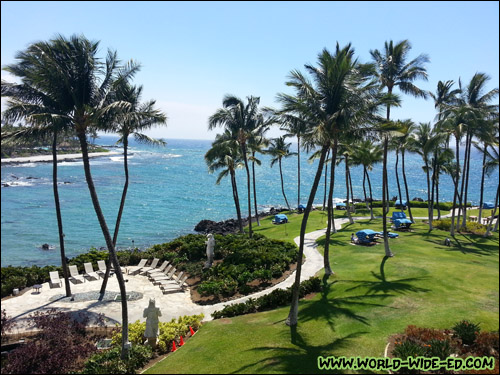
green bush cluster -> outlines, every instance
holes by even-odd
[[[173,342],[180,340],[180,336],[185,336],[190,332],[189,327],[192,327],[195,331],[199,329],[204,315],[200,314],[201,315],[184,316],[174,319],[169,322],[159,322],[159,332],[157,346],[159,352],[163,354],[171,351],[172,349]],[[146,323],[138,321],[129,324],[129,341],[136,346],[144,344],[145,340],[144,335],[146,328]],[[121,340],[122,336],[121,331],[117,331],[112,337],[112,345],[119,347],[121,344]]]
[[[466,320],[462,320],[456,324],[453,328],[454,336],[460,338],[463,344],[470,345],[474,343],[476,339],[479,334],[480,330],[479,324],[475,324]]]
[[[477,235],[484,235],[486,232],[486,226],[477,222],[466,221],[466,231]],[[447,218],[447,219],[438,220],[434,220],[433,223],[433,227],[446,231],[449,231],[451,227],[451,219]]]
[[[46,282],[50,280],[49,272],[57,270],[61,272],[61,267],[51,266],[40,267],[36,266],[26,267],[20,267],[9,266],[1,268],[1,296],[2,298],[11,294],[14,288],[22,289],[29,286]]]
[[[256,299],[251,298],[245,302],[226,306],[221,310],[211,314],[214,319],[237,316],[271,309],[286,305],[292,302],[292,287],[285,289],[276,289],[266,295],[259,297]],[[299,288],[299,295],[301,298],[307,294],[321,291],[321,280],[317,277],[311,277],[311,278],[302,282]]]
[[[84,368],[81,372],[83,374],[135,374],[137,370],[145,366],[152,357],[152,351],[151,347],[142,345],[132,345],[129,359],[124,361],[120,359],[121,352],[121,348],[118,346],[108,350],[104,350],[91,356],[86,362]]]

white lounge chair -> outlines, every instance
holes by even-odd
[[[128,274],[130,275],[134,275],[140,272],[141,269],[146,265],[147,261],[148,260],[144,258],[143,260],[142,258],[138,265],[134,267],[130,267],[128,270]]]
[[[183,273],[181,272],[175,281],[175,283],[171,283],[167,281],[165,281],[165,283],[160,284],[160,289],[161,289],[163,293],[170,291],[174,291],[179,289],[184,290],[185,281],[187,280],[188,276],[189,275],[186,275],[182,276]]]
[[[99,276],[104,277],[104,276],[106,272],[106,264],[104,260],[101,260],[97,261],[97,262],[99,270],[96,271],[96,272]],[[110,269],[110,276],[113,276],[114,272],[114,271]]]
[[[62,282],[59,276],[59,275],[58,271],[51,271],[50,273],[49,271],[50,280],[50,284],[53,285],[57,285],[60,287],[62,286]]]
[[[139,272],[140,274],[144,275],[149,271],[155,270],[158,264],[159,260],[158,258],[154,258],[150,266],[144,267],[143,266]]]
[[[85,271],[83,275],[84,277],[88,277],[91,279],[96,280],[100,277],[99,276],[93,269],[93,267],[91,263],[89,261],[88,263],[84,263],[84,267]]]
[[[180,280],[177,280],[177,282],[182,289],[184,289],[185,282],[189,276],[188,275],[184,275]]]
[[[153,284],[160,284],[165,283],[172,279],[172,278],[176,271],[177,271],[175,267],[173,267],[169,273],[168,273],[164,276],[159,278],[155,278],[153,281]]]
[[[85,279],[82,274],[81,276],[78,272],[77,266],[76,265],[73,265],[69,266],[70,275],[69,280],[72,281],[84,283]]]
[[[183,271],[179,273],[180,274],[176,276],[175,273],[172,278],[175,282],[177,282],[178,283],[182,276],[183,276],[184,272]]]
[[[157,280],[163,279],[167,277],[168,274],[173,267],[173,265],[168,265],[168,267],[162,272],[151,274],[149,278],[151,282],[152,281],[154,282]]]
[[[159,268],[155,268],[151,270],[146,271],[146,274],[149,278],[152,274],[163,273],[164,269],[168,266],[169,262],[170,261],[164,261]]]

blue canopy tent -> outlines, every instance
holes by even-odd
[[[370,229],[366,229],[356,232],[356,235],[360,243],[370,243],[374,241],[375,237],[379,232],[376,232]]]
[[[300,204],[299,203],[298,208],[299,213],[303,212],[306,208],[303,204]]]
[[[401,208],[406,209],[407,205],[407,201],[402,201],[402,204],[400,200],[396,200],[395,203],[395,207],[397,208]]]
[[[412,223],[412,221],[408,219],[404,218],[402,219],[397,219],[393,220],[394,225],[396,230],[401,229],[409,229]]]
[[[340,210],[345,210],[346,208],[346,204],[344,203],[337,203],[336,206],[337,209]]]
[[[494,203],[490,202],[484,202],[483,205],[483,209],[494,209],[495,205]]]
[[[390,232],[387,233],[387,234],[389,238],[395,238],[399,237],[399,234]],[[383,232],[377,232],[379,236],[383,237]]]
[[[282,214],[278,214],[276,215],[275,216],[274,223],[277,224],[287,223],[288,221],[288,219],[286,215]]]
[[[390,220],[394,222],[394,220],[399,219],[405,219],[407,218],[405,213],[404,212],[396,211],[398,212],[394,211]]]

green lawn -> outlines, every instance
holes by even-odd
[[[395,257],[385,259],[383,245],[368,247],[349,245],[350,233],[363,228],[381,229],[381,219],[348,225],[331,239],[330,259],[335,275],[324,281],[324,291],[311,299],[300,301],[299,324],[295,329],[283,324],[290,310],[286,307],[271,311],[218,320],[204,324],[199,331],[184,347],[150,369],[147,373],[304,373],[317,372],[317,355],[356,356],[382,356],[389,335],[403,331],[408,324],[438,328],[448,328],[461,319],[479,322],[483,331],[498,330],[499,308],[499,282],[498,233],[487,239],[481,237],[458,235],[450,248],[442,245],[448,233],[437,230],[428,233],[426,224],[414,223],[415,232],[401,234],[399,238],[390,240]],[[267,218],[256,231],[277,239],[283,235],[283,225],[273,226]],[[286,239],[291,240],[297,235],[300,222],[298,215],[290,215]],[[324,227],[325,218],[321,212],[313,212],[308,231]]]

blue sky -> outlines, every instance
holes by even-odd
[[[361,62],[370,62],[370,49],[382,50],[385,41],[407,39],[412,43],[411,59],[422,53],[429,55],[428,82],[416,82],[420,88],[435,91],[438,80],[468,81],[476,71],[491,75],[489,90],[499,86],[499,2],[493,2],[25,2],[1,1],[1,66],[13,63],[15,54],[33,42],[50,39],[59,33],[64,35],[83,34],[89,39],[100,41],[100,56],[104,57],[108,47],[116,50],[122,60],[134,59],[142,64],[142,71],[136,76],[135,83],[144,85],[143,100],[156,99],[158,106],[166,112],[169,119],[167,128],[151,130],[150,135],[167,138],[214,139],[216,131],[207,131],[207,118],[221,106],[223,96],[228,93],[244,98],[250,95],[260,96],[262,105],[276,107],[275,97],[278,92],[292,92],[284,85],[288,74],[293,69],[303,70],[304,63],[316,63],[318,53],[325,47],[333,51],[337,40],[341,46],[351,42]],[[433,102],[403,96],[403,107],[392,110],[391,118],[411,118],[417,122],[433,121],[435,114]],[[2,72],[2,79],[13,80],[6,72]],[[272,130],[271,137],[279,134],[279,130]]]

